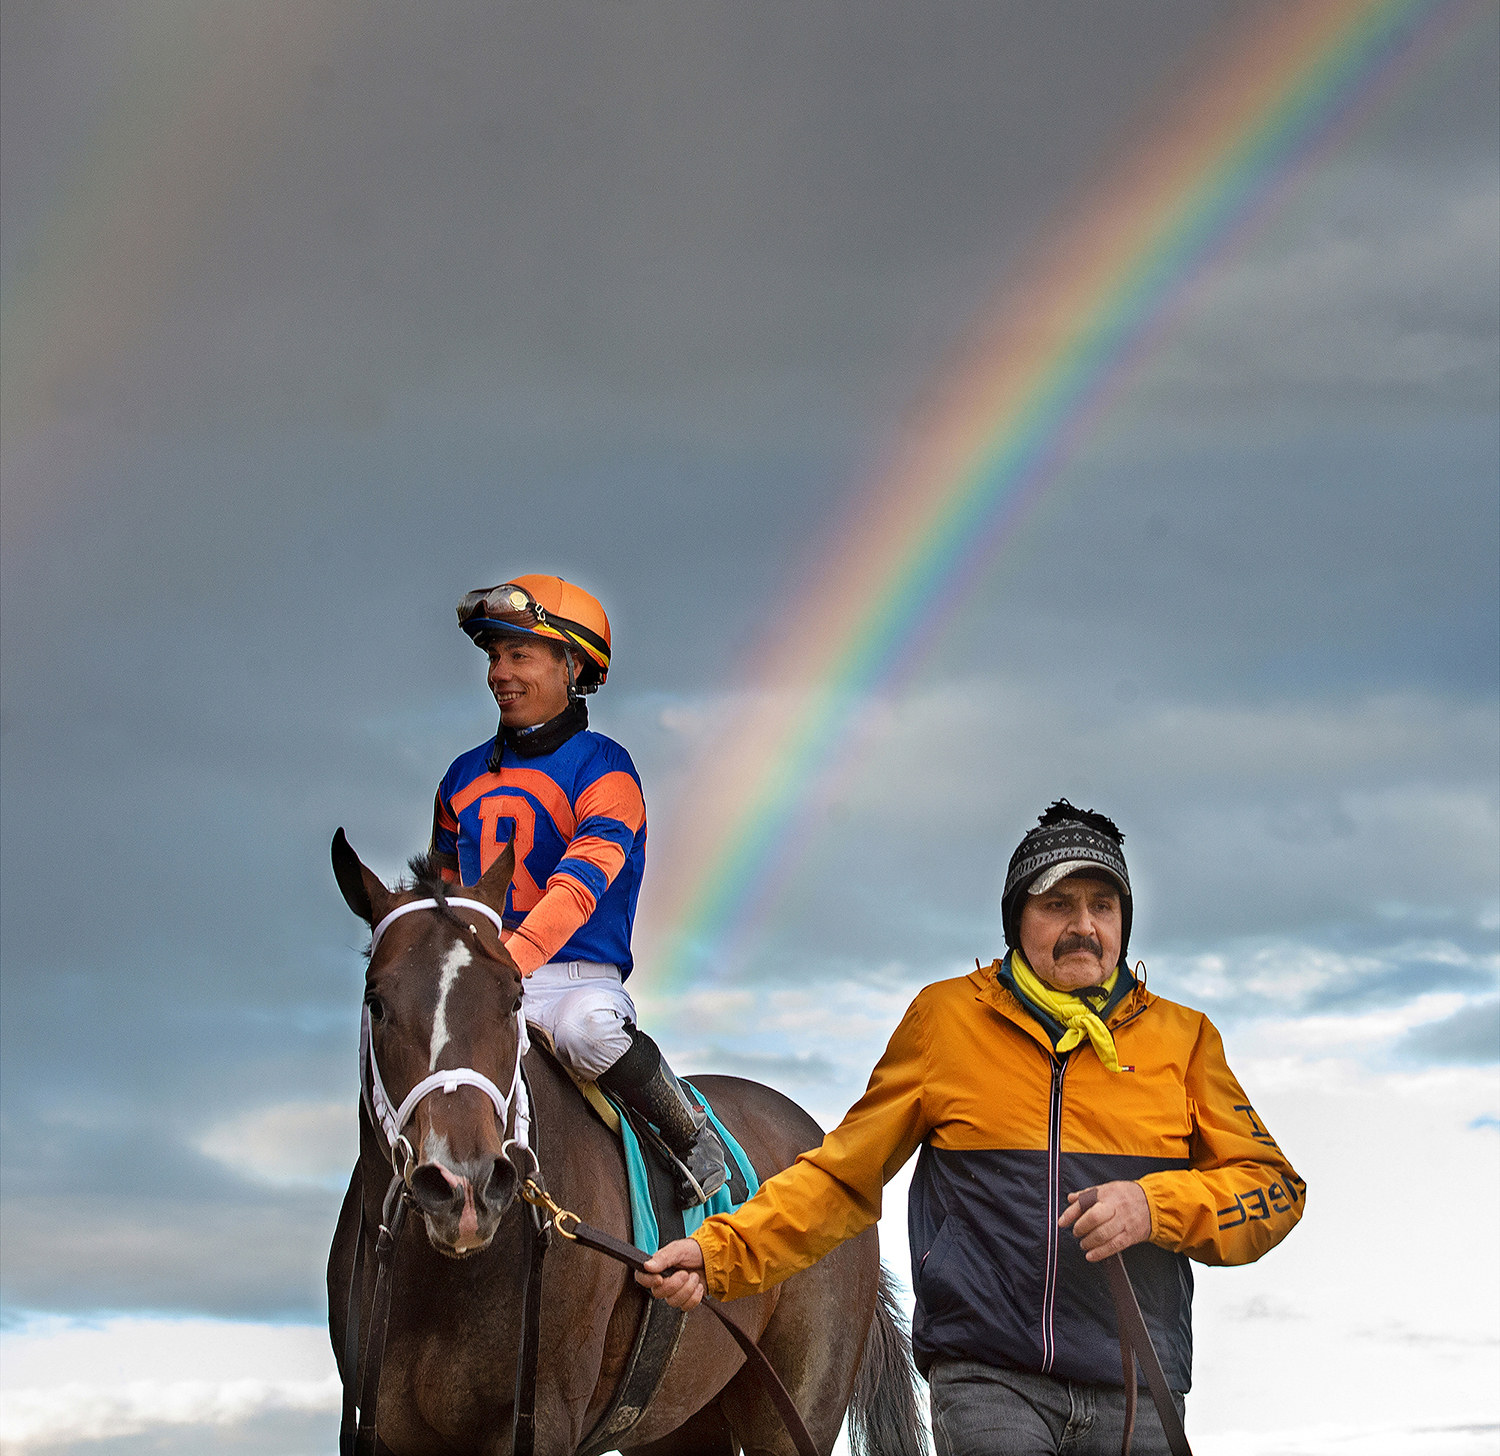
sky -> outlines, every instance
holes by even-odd
[[[1310,1187],[1304,1224],[1258,1266],[1200,1272],[1189,1434],[1205,1456],[1492,1453],[1500,1436],[1500,1078],[1500,143],[1500,16],[1470,3],[1217,254],[1005,541],[953,600],[908,671],[861,696],[747,911],[680,977],[665,969],[706,776],[734,780],[738,723],[809,712],[767,653],[824,625],[791,609],[840,566],[889,471],[1061,227],[1125,169],[1169,109],[1250,32],[1291,24],[1298,7],[1215,2],[678,5],[645,0],[430,6],[130,0],[103,7],[0,2],[0,952],[0,1449],[18,1456],[327,1452],[338,1420],[321,1273],[353,1151],[362,935],[328,870],[336,826],[388,881],[427,842],[434,786],[451,760],[495,731],[480,660],[451,617],[461,592],[529,571],[564,574],[607,604],[616,656],[591,721],[630,748],[645,784],[652,844],[630,988],[675,1066],[771,1081],[829,1125],[852,1103],[912,995],[1002,951],[998,892],[1015,842],[1056,796],[1108,812],[1123,827],[1136,896],[1132,946],[1156,991],[1207,1011],[1256,1106]],[[881,1247],[905,1278],[904,1175],[888,1191]]]

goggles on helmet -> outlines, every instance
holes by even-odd
[[[497,626],[509,626],[530,630],[546,622],[546,612],[525,588],[509,583],[493,587],[468,591],[460,600],[456,608],[460,625],[469,630],[477,618],[493,620]]]

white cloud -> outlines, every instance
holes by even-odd
[[[234,1426],[273,1411],[331,1411],[339,1409],[340,1386],[336,1375],[318,1381],[270,1381],[240,1379],[211,1382],[142,1381],[119,1387],[105,1387],[79,1382],[46,1390],[19,1390],[0,1396],[0,1443],[19,1454],[32,1447],[145,1433],[161,1426]]]
[[[1455,1188],[1463,1187],[1482,1208],[1500,1195],[1500,1141],[1482,1121],[1500,1108],[1500,1081],[1493,1072],[1458,1067],[1399,1073],[1372,1071],[1359,1055],[1338,1057],[1288,1046],[1272,1022],[1231,1035],[1229,1056],[1257,1107],[1310,1186],[1307,1216],[1284,1244],[1255,1266],[1198,1270],[1196,1382],[1189,1403],[1189,1431],[1203,1456],[1383,1454],[1465,1456],[1494,1448],[1489,1428],[1500,1418],[1494,1356],[1500,1335],[1500,1251],[1482,1237],[1462,1239],[1462,1278],[1453,1280]],[[274,1410],[324,1412],[332,1424],[338,1396],[326,1331],[320,1326],[239,1325],[226,1322],[129,1319],[90,1325],[42,1319],[0,1336],[0,1439],[19,1456],[35,1446],[200,1425],[229,1443],[245,1423]],[[813,1112],[828,1124],[856,1097],[890,1029],[904,992],[883,989],[863,1031],[847,1018],[858,1015],[863,988],[850,980],[829,996],[783,991],[759,995],[746,1013],[743,1044],[781,1045],[801,1055],[837,1048],[841,1081],[819,1089]],[[883,1255],[902,1277],[906,1276],[905,1205],[910,1166],[886,1189]]]
[[[1439,1456],[1494,1450],[1494,1434],[1460,1429],[1500,1422],[1500,1256],[1491,1240],[1461,1232],[1500,1192],[1500,1139],[1469,1126],[1476,1112],[1497,1106],[1500,1081],[1492,1070],[1452,1069],[1414,1073],[1376,1073],[1354,1059],[1299,1057],[1281,1048],[1273,1061],[1231,1043],[1230,1058],[1258,1110],[1309,1185],[1302,1225],[1259,1263],[1240,1269],[1197,1270],[1195,1392],[1188,1401],[1196,1448],[1229,1456],[1250,1452],[1411,1452]]]
[[[1268,1430],[1234,1430],[1192,1437],[1195,1451],[1201,1456],[1493,1456],[1500,1427],[1495,1422],[1445,1423],[1435,1415],[1400,1423],[1373,1424],[1358,1422],[1319,1421],[1306,1426]]]
[[[1288,1048],[1314,1053],[1320,1050],[1330,1053],[1365,1050],[1391,1042],[1416,1027],[1444,1019],[1463,1007],[1468,999],[1460,995],[1434,995],[1421,997],[1395,1008],[1344,1016],[1305,1016],[1268,1022],[1256,1026],[1257,1036],[1269,1041],[1279,1041]]]
[[[712,989],[704,988],[689,990],[674,996],[654,994],[649,986],[638,987],[632,982],[631,990],[640,1008],[655,1021],[671,1015],[699,1032],[726,1033],[742,1028],[755,1002],[755,992],[743,988]]]
[[[184,1426],[235,1427],[262,1415],[278,1412],[332,1413],[339,1408],[340,1389],[325,1328],[212,1321],[123,1318],[91,1323],[42,1318],[0,1335],[0,1446],[18,1456],[37,1447],[98,1440]]]
[[[1359,1002],[1384,992],[1380,999],[1409,998],[1397,1015],[1401,1031],[1451,1013],[1468,1001],[1489,996],[1493,978],[1500,973],[1500,956],[1491,951],[1473,952],[1447,941],[1404,941],[1359,952],[1343,951],[1295,940],[1255,938],[1228,942],[1213,951],[1184,955],[1166,953],[1151,956],[1148,969],[1156,989],[1216,1014],[1219,1009],[1262,1019],[1299,1011],[1310,1012],[1346,1006],[1350,1017],[1357,1016]],[[1476,983],[1476,995],[1422,991],[1418,974],[1396,994],[1385,990],[1391,975],[1425,966],[1441,966],[1465,973]],[[1330,1025],[1344,1017],[1304,1015],[1302,1023]]]
[[[1500,1197],[1500,1138],[1469,1126],[1475,1112],[1500,1103],[1500,1078],[1467,1068],[1395,1074],[1372,1072],[1356,1061],[1286,1055],[1271,1061],[1231,1042],[1230,1060],[1259,1112],[1308,1184],[1307,1213],[1285,1241],[1256,1264],[1237,1268],[1196,1268],[1194,1389],[1188,1398],[1188,1433],[1202,1456],[1492,1456],[1500,1420],[1500,1252],[1491,1239],[1459,1232]],[[881,1234],[883,1256],[906,1275],[905,1188],[911,1165],[887,1188]]]
[[[1483,833],[1492,847],[1498,824],[1493,796],[1476,798],[1467,789],[1463,766],[1493,763],[1494,707],[1414,693],[1375,695],[1349,702],[1202,703],[1157,699],[1117,713],[1080,711],[1075,694],[1060,693],[1052,683],[1019,678],[985,678],[942,684],[881,707],[866,732],[870,765],[860,776],[860,807],[952,824],[956,811],[1005,810],[1016,797],[1016,775],[982,771],[1008,743],[1026,743],[1028,763],[1015,766],[1027,781],[1055,781],[1087,765],[1096,778],[1127,764],[1131,781],[1147,796],[1166,789],[1198,798],[1213,789],[1273,791],[1273,805],[1319,787],[1321,800],[1354,790],[1364,794],[1363,806],[1402,827],[1436,813],[1467,837]],[[941,755],[918,751],[936,740],[946,744]],[[1284,837],[1315,826],[1278,825]],[[1392,772],[1418,780],[1392,783]]]
[[[332,1102],[288,1102],[250,1111],[214,1125],[197,1140],[197,1149],[235,1173],[277,1186],[311,1185],[342,1189],[358,1156],[357,1120],[351,1100]]]

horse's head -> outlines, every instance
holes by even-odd
[[[487,912],[448,902],[448,892],[488,908],[496,921],[502,910],[515,861],[508,846],[473,888],[448,887],[424,860],[413,860],[414,884],[389,889],[360,860],[339,829],[332,844],[334,871],[347,904],[376,931],[364,991],[369,1043],[362,1055],[362,1081],[378,1134],[424,1216],[429,1239],[439,1251],[458,1258],[488,1247],[520,1181],[507,1155],[506,1139],[514,1136],[521,1027],[521,978]]]

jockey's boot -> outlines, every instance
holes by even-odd
[[[596,1079],[600,1087],[644,1117],[655,1128],[677,1164],[674,1169],[680,1206],[685,1209],[704,1202],[728,1181],[727,1157],[724,1146],[708,1120],[706,1110],[682,1088],[653,1039],[628,1022],[624,1023],[631,1036],[631,1048]]]

